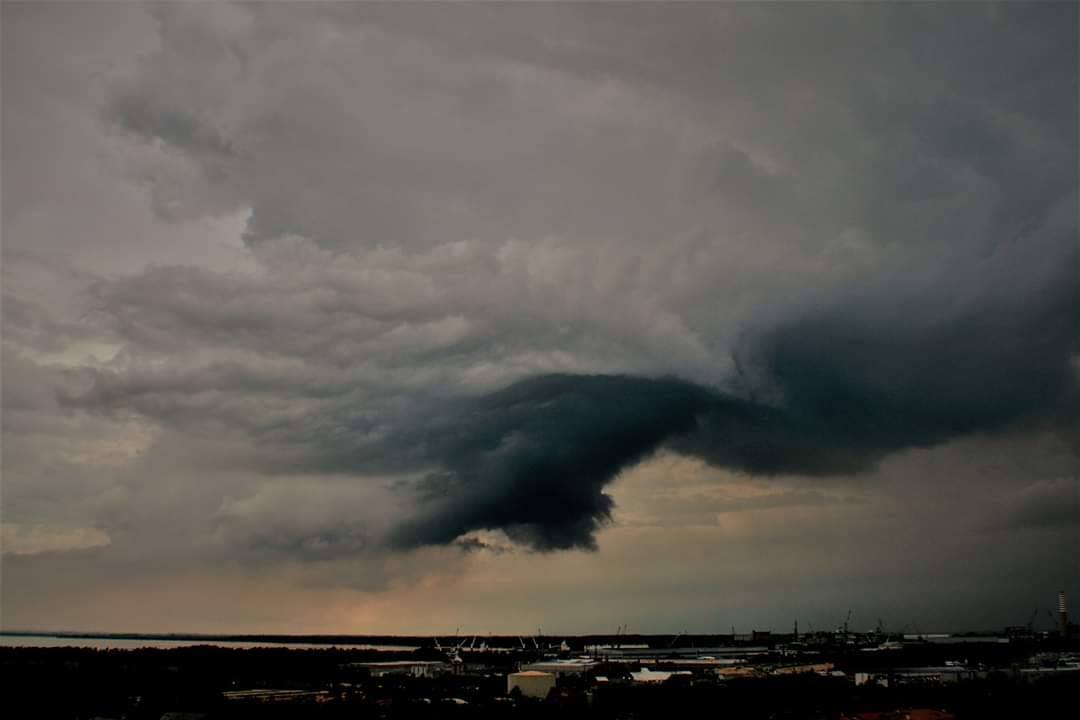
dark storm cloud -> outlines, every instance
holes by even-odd
[[[957,435],[999,428],[1016,420],[1043,415],[1051,409],[1075,412],[1073,355],[1080,347],[1080,248],[1071,229],[1052,229],[1044,241],[1032,237],[1024,244],[1001,249],[989,262],[964,264],[965,278],[947,276],[935,284],[914,284],[899,291],[844,296],[842,301],[824,309],[797,313],[754,337],[742,360],[761,376],[755,383],[800,417],[810,418],[871,451],[936,444]]]
[[[158,139],[179,151],[205,157],[223,159],[234,155],[231,143],[203,121],[182,109],[154,104],[149,97],[127,93],[114,99],[109,108],[109,115],[113,121],[147,141]]]
[[[503,530],[514,542],[540,550],[595,546],[595,532],[610,518],[614,505],[604,488],[621,472],[663,447],[700,458],[715,466],[753,475],[833,476],[867,472],[892,452],[938,445],[964,436],[1077,418],[1075,354],[1080,347],[1080,255],[1065,205],[1022,242],[1000,247],[987,259],[964,255],[932,272],[906,270],[895,278],[867,277],[864,289],[839,292],[751,324],[734,350],[736,371],[721,386],[670,377],[560,373],[529,376],[493,393],[462,400],[436,380],[424,390],[412,386],[407,403],[396,395],[413,381],[392,369],[414,345],[384,344],[385,369],[346,377],[319,365],[332,347],[341,357],[363,350],[361,326],[321,312],[328,304],[342,308],[344,299],[327,296],[323,275],[314,275],[315,297],[307,284],[276,295],[265,281],[231,285],[223,296],[217,276],[197,273],[199,293],[171,293],[177,271],[163,270],[107,287],[100,300],[117,318],[116,332],[140,338],[147,327],[171,349],[188,342],[177,329],[264,355],[259,362],[210,365],[172,374],[150,367],[87,373],[89,391],[63,396],[66,407],[138,413],[186,431],[240,430],[256,440],[263,470],[366,475],[422,475],[424,481],[403,483],[419,500],[388,537],[397,546],[453,543],[474,530]],[[270,348],[291,353],[300,361],[271,363],[264,356]],[[313,317],[324,318],[325,329],[313,334]],[[416,346],[425,356],[434,353],[427,341]]]
[[[529,378],[488,396],[410,440],[443,467],[431,480],[438,491],[424,514],[399,528],[394,539],[403,544],[446,544],[472,530],[503,529],[516,542],[541,550],[595,546],[594,532],[610,517],[614,502],[602,490],[621,471],[664,445],[722,467],[754,475],[833,475],[867,471],[892,452],[937,445],[968,434],[1001,430],[1017,424],[1077,417],[1077,388],[1073,356],[1080,348],[1080,253],[1074,242],[1051,243],[1051,277],[1039,277],[1033,294],[997,288],[994,295],[953,298],[952,306],[915,297],[865,298],[803,313],[753,336],[741,353],[748,365],[741,395],[670,378],[552,375]]]
[[[697,416],[716,400],[708,390],[676,379],[649,380],[616,376],[549,375],[524,380],[483,398],[415,438],[444,469],[428,481],[439,497],[431,500],[438,508],[433,514],[412,521],[397,530],[395,540],[405,545],[447,543],[473,529],[504,529],[512,539],[542,550],[594,545],[593,532],[609,515],[614,503],[601,489],[623,468],[645,456],[674,434],[691,431]]]

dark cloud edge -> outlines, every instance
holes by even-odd
[[[1003,291],[992,282],[963,303],[913,296],[906,307],[894,297],[815,308],[743,339],[738,353],[740,373],[726,390],[668,376],[544,374],[520,380],[499,391],[472,400],[398,439],[404,446],[418,447],[438,471],[429,475],[429,495],[416,514],[398,525],[388,540],[397,547],[450,544],[476,530],[501,530],[515,543],[539,551],[596,548],[596,531],[611,520],[614,502],[603,490],[623,471],[663,448],[699,458],[711,465],[754,476],[839,476],[869,471],[889,455],[909,449],[933,447],[972,434],[1005,432],[1035,425],[1075,426],[1080,420],[1076,359],[1080,338],[1080,246],[1070,241],[1049,244],[1052,271],[1016,292]]]

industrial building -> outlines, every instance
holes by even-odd
[[[531,663],[523,665],[521,669],[549,673],[555,676],[574,675],[581,675],[593,669],[597,665],[597,661],[587,658],[571,658],[569,659],[554,659]]]
[[[401,661],[389,661],[350,663],[349,667],[368,670],[372,677],[381,677],[391,675],[407,675],[426,678],[436,677],[450,668],[450,664],[442,661],[408,660]]]
[[[541,699],[545,699],[556,684],[555,674],[532,670],[527,670],[516,673],[512,673],[507,676],[507,694],[511,694],[516,688],[523,697]]]

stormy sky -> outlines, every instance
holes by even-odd
[[[1080,142],[1080,12],[1076,3],[93,3],[2,3],[2,625],[4,629],[273,632],[610,632],[623,623],[640,632],[836,626],[852,608],[856,627],[974,629],[1024,623],[1062,588],[1080,600]]]

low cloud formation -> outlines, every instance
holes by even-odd
[[[60,527],[36,524],[3,523],[0,527],[0,550],[4,555],[21,556],[31,556],[47,553],[77,551],[109,546],[110,542],[109,536],[103,532],[94,528]]]
[[[701,387],[674,379],[649,380],[622,376],[546,375],[523,380],[466,406],[437,426],[426,429],[416,440],[423,443],[426,453],[441,464],[441,470],[427,479],[432,495],[427,513],[397,529],[393,540],[402,545],[447,543],[472,530],[502,529],[514,540],[540,550],[595,546],[594,532],[610,515],[614,502],[601,490],[620,470],[641,459],[674,436],[692,431],[699,415],[708,412],[720,397]]]
[[[596,547],[596,531],[611,519],[614,503],[604,490],[619,473],[661,448],[700,458],[714,466],[750,475],[835,476],[867,472],[893,452],[942,444],[971,434],[1074,424],[1078,419],[1075,358],[1080,345],[1080,250],[1055,216],[1022,247],[1004,246],[987,259],[964,264],[962,280],[944,273],[913,286],[878,282],[863,291],[847,291],[744,331],[735,351],[734,371],[724,384],[626,374],[528,373],[501,389],[471,396],[444,386],[447,375],[428,377],[426,389],[411,388],[404,399],[368,377],[327,381],[317,365],[238,362],[171,374],[139,367],[85,373],[86,391],[64,396],[67,407],[118,414],[132,410],[188,432],[238,431],[253,440],[263,471],[398,476],[399,517],[377,536],[350,528],[345,520],[296,542],[298,552],[348,552],[384,542],[396,547],[450,544],[475,531],[501,530],[514,542],[540,551]],[[268,312],[310,329],[311,303],[341,303],[332,294],[310,299],[304,287],[290,291],[303,303],[285,303],[275,312],[265,279],[230,285],[226,302],[194,303],[185,290],[193,284],[209,296],[222,289],[214,275],[162,272],[151,289],[147,277],[110,285],[105,295],[120,331],[142,338],[146,321],[216,334],[233,327],[246,330],[232,345],[256,350],[271,337],[279,350],[299,341],[280,340]],[[427,330],[408,345],[388,344],[387,362],[414,352],[421,358],[433,352]],[[362,325],[350,337],[329,326],[325,338],[348,345],[363,341]],[[466,352],[485,347],[466,333],[450,341]],[[428,307],[422,303],[408,312],[420,319]],[[382,376],[388,382],[407,382],[388,370]],[[172,331],[161,342],[176,342]]]
[[[1080,348],[1080,285],[1075,274],[1080,254],[1070,241],[1051,245],[1056,252],[1043,260],[1050,275],[1014,282],[1014,289],[934,303],[923,297],[868,299],[804,313],[758,335],[744,354],[753,360],[741,395],[671,378],[651,379],[625,376],[547,375],[526,379],[476,401],[414,439],[443,468],[429,480],[437,496],[424,514],[396,531],[395,540],[405,544],[447,543],[471,530],[502,529],[515,541],[540,550],[595,547],[595,530],[611,517],[613,502],[602,490],[618,473],[664,445],[715,465],[751,475],[839,475],[871,470],[886,455],[910,448],[934,446],[972,433],[997,431],[1023,423],[1074,422],[1078,419],[1075,354]],[[983,271],[1000,271],[1008,253]]]

